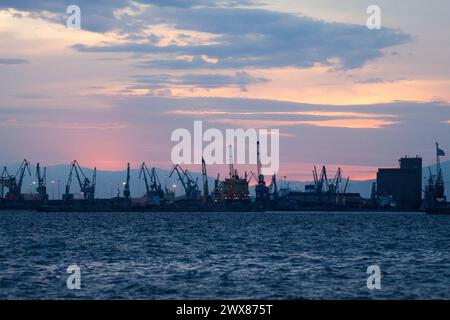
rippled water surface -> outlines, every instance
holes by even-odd
[[[107,299],[336,299],[450,299],[450,216],[432,216],[414,213],[160,213],[64,213],[0,212],[0,298]],[[367,266],[380,265],[382,273],[382,290],[372,291],[366,289]],[[81,290],[69,290],[66,285],[68,265],[77,264],[81,269]]]

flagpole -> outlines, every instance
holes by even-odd
[[[436,142],[436,157],[437,169],[437,173],[436,177],[438,177],[440,170],[440,164],[439,151],[438,142]]]

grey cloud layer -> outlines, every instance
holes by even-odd
[[[243,70],[235,73],[234,75],[214,74],[186,74],[179,76],[164,74],[149,76],[144,76],[138,75],[133,77],[136,83],[137,84],[129,89],[154,89],[169,88],[174,85],[179,86],[187,86],[199,88],[206,88],[233,87],[238,87],[243,91],[247,91],[247,86],[252,84],[268,82],[270,80],[263,78],[254,77]]]
[[[83,27],[90,31],[99,32],[109,31],[120,28],[126,30],[126,21],[117,18],[114,14],[114,10],[125,8],[137,9],[137,4],[151,5],[157,7],[169,7],[190,8],[196,6],[225,6],[248,5],[254,2],[251,0],[112,0],[79,0],[75,1],[71,0],[19,0],[2,0],[0,3],[0,9],[6,9],[13,8],[17,10],[29,11],[35,13],[51,12],[57,15],[56,17],[42,16],[59,23],[65,23],[66,13],[66,8],[70,5],[77,5],[82,9]]]
[[[11,65],[22,64],[26,64],[30,63],[28,61],[24,59],[14,58],[0,58],[0,66],[1,64],[6,65]]]
[[[258,9],[226,8],[213,7],[207,8],[158,8],[152,7],[145,11],[140,18],[134,19],[135,24],[145,25],[168,24],[180,29],[211,33],[217,35],[214,44],[198,45],[177,45],[159,46],[153,41],[115,45],[90,46],[76,45],[75,48],[84,52],[120,52],[144,54],[161,54],[162,58],[143,61],[140,66],[155,68],[180,69],[208,68],[217,69],[255,67],[262,68],[283,67],[290,66],[303,68],[312,66],[316,63],[329,64],[331,59],[338,59],[344,68],[357,68],[369,61],[382,56],[382,50],[397,45],[409,42],[411,37],[397,30],[386,29],[378,30],[369,30],[364,26],[325,22],[291,14]],[[178,55],[189,55],[194,57],[193,61],[177,60]],[[202,55],[217,59],[218,63],[212,63],[203,59]],[[139,20],[144,19],[145,23]]]
[[[125,0],[112,1],[100,0],[95,1],[81,0],[76,3],[82,8],[82,27],[97,32],[114,31],[128,36],[130,41],[125,44],[104,44],[100,46],[87,46],[80,44],[73,47],[81,52],[123,52],[133,54],[134,58],[156,53],[157,58],[139,60],[138,66],[163,69],[189,69],[204,68],[215,69],[246,68],[250,67],[267,68],[292,66],[304,68],[313,66],[315,63],[330,64],[330,60],[338,59],[344,68],[348,69],[360,67],[369,61],[381,57],[384,49],[411,41],[411,37],[397,30],[388,29],[376,30],[369,30],[364,26],[339,23],[330,23],[292,14],[260,9],[236,7],[237,4],[250,5],[254,1],[180,0],[139,0],[143,4],[153,5],[143,9],[136,6],[137,1]],[[154,34],[146,35],[142,30],[161,24],[169,25],[181,30],[188,30],[211,33],[217,36],[214,44],[202,45],[181,45],[173,44],[162,47],[157,45],[158,39]],[[59,14],[57,20],[64,24],[66,6],[72,1],[19,1],[5,0],[0,3],[0,8],[13,8],[37,12],[48,11]],[[135,10],[136,15],[126,15],[114,16],[114,10],[127,7]],[[217,59],[218,63],[212,63],[202,58],[202,54]],[[193,57],[192,61],[178,60],[179,55],[188,55]],[[135,39],[147,39],[147,42],[138,44],[130,42]],[[361,12],[363,20],[366,12]]]

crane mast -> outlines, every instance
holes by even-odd
[[[150,199],[153,203],[158,205],[162,202],[160,201],[165,199],[165,195],[155,168],[153,167],[150,172],[148,168],[144,162],[143,162],[140,169],[139,178],[144,179],[146,190],[146,194]]]
[[[258,139],[257,144],[257,184],[255,188],[256,201],[258,205],[258,206],[261,210],[266,204],[269,199],[269,189],[266,185],[264,178],[264,176],[262,173],[262,166],[260,156],[260,143]]]
[[[92,181],[87,178],[77,160],[75,160],[70,164],[70,168],[69,177],[65,189],[65,193],[63,196],[63,200],[72,200],[74,195],[70,193],[70,189],[73,177],[73,172],[75,172],[75,175],[80,188],[80,190],[83,195],[84,200],[93,200],[95,195],[96,179],[96,167],[94,167]]]
[[[261,170],[262,166],[261,167],[260,150],[260,143],[258,139],[257,144],[257,169],[258,181],[259,181],[261,176],[262,176]]]
[[[162,192],[162,187],[158,176],[155,167],[152,167],[152,169],[150,175],[150,181],[151,191],[154,192]]]
[[[229,145],[229,174],[230,178],[235,178],[236,176],[236,172],[234,168],[233,150],[232,145]]]
[[[72,200],[73,198],[73,194],[70,193],[70,189],[72,181],[73,173],[73,168],[74,168],[71,164],[69,174],[67,182],[65,186],[65,192],[63,195],[63,200]]]
[[[206,203],[208,199],[209,195],[208,179],[207,174],[206,164],[204,159],[202,156],[202,174],[203,192],[203,202]]]
[[[40,199],[43,200],[48,200],[48,197],[46,185],[46,167],[43,168],[42,174],[41,175],[41,170],[40,163],[37,163],[36,167],[36,171],[37,185],[38,183],[37,189],[37,193]]]
[[[146,165],[145,162],[143,162],[140,169],[139,175],[139,179],[144,178],[144,181],[146,189],[146,194],[149,195],[150,195],[150,189],[148,181],[148,177],[147,176],[148,170]]]
[[[182,183],[183,188],[187,195],[188,191],[188,189],[186,184],[184,180],[186,175],[186,174],[182,168],[177,164],[173,167],[173,168],[169,176],[170,179],[174,172],[176,172],[178,176],[178,180]],[[182,175],[181,173],[182,171]]]
[[[176,172],[178,176],[178,180],[181,182],[186,195],[186,199],[189,200],[194,200],[198,199],[200,192],[199,188],[198,187],[198,177],[195,181],[188,170],[184,170],[179,164],[176,164],[173,168],[169,176],[169,178],[174,174],[172,173]]]
[[[18,171],[19,178],[18,181],[18,196],[21,197],[21,190],[23,182],[23,178],[24,178],[26,172],[28,172],[28,175],[31,176],[30,163],[25,159],[24,159],[21,166]],[[17,174],[16,175],[17,177]]]

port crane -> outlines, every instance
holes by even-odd
[[[444,185],[444,181],[442,173],[440,157],[445,156],[445,152],[439,148],[439,145],[436,141],[436,175],[433,175],[429,167],[429,174],[427,183],[424,190],[426,206],[430,208],[434,207],[438,204],[446,201],[446,198]]]
[[[196,200],[198,199],[200,195],[200,191],[198,185],[198,177],[195,181],[187,169],[185,170],[178,164],[176,164],[173,168],[169,176],[169,178],[174,174],[172,173],[176,172],[185,192],[187,201],[188,200]]]
[[[237,173],[235,169],[234,168],[233,153],[233,149],[231,145],[229,145],[229,176],[231,179],[236,178],[236,173]]]
[[[341,168],[338,168],[338,169],[335,176],[332,181],[328,184],[328,192],[333,193],[339,193],[340,191],[340,184],[342,180],[342,172]]]
[[[318,167],[314,166],[313,175],[314,181],[314,185],[317,193],[322,193],[327,191],[328,185],[328,180],[326,168],[327,167],[323,166],[319,177],[318,173],[317,168]]]
[[[145,162],[143,162],[141,166],[139,175],[139,179],[143,178],[145,183],[146,189],[146,195],[150,197],[159,197],[159,200],[162,200],[164,197],[164,192],[161,185],[160,181],[155,168],[153,167],[150,172]]]
[[[208,177],[207,174],[206,163],[203,157],[202,158],[202,174],[203,192],[203,203],[205,203],[208,201],[209,195]]]
[[[150,189],[148,181],[148,176],[150,175],[149,173],[146,165],[144,161],[141,166],[139,175],[139,179],[143,179],[141,178],[143,177],[145,184],[146,190],[146,194],[149,195],[150,195]]]
[[[234,168],[233,149],[232,145],[229,145],[229,178],[232,179],[236,180],[240,179],[238,172],[238,170]]]
[[[6,179],[4,185],[8,188],[8,192],[5,197],[8,200],[22,200],[23,196],[21,192],[23,181],[24,176],[28,173],[31,177],[30,164],[25,158],[21,164],[15,176],[8,175]],[[8,172],[4,169],[5,175]]]
[[[343,182],[342,173],[342,169],[340,168],[339,167],[334,178],[329,184],[328,187],[328,192],[331,198],[331,196],[335,196],[336,197],[336,201],[338,204],[340,203],[344,204],[346,199],[346,194],[350,178],[345,179],[345,183],[343,189],[342,186],[342,180]]]
[[[124,198],[128,200],[130,197],[131,192],[130,191],[130,163],[128,163],[127,166],[127,172],[126,181],[124,186],[124,190],[123,192]]]
[[[40,164],[38,163],[37,162],[36,168],[37,188],[37,193],[41,201],[42,200],[48,200],[48,197],[46,185],[46,167],[43,168],[42,173],[41,172]]]
[[[258,182],[258,178],[256,174],[251,170],[250,171],[248,174],[246,172],[246,179],[249,184],[253,179],[257,184]]]
[[[444,183],[441,166],[440,158],[441,156],[445,156],[445,152],[439,148],[439,146],[437,142],[436,143],[436,148],[437,152],[436,161],[436,170],[435,191],[435,197],[437,201],[441,202],[446,200],[445,192]]]
[[[220,173],[218,173],[216,179],[215,178],[214,183],[213,198],[215,202],[217,202],[221,201],[223,197],[223,189],[224,185],[222,181],[220,181]]]
[[[152,167],[150,174],[150,184],[151,190],[152,192],[156,192],[162,195],[163,195],[163,190],[158,176],[155,167]]]
[[[434,177],[432,173],[430,166],[428,169],[429,173],[426,186],[425,193],[427,195],[435,195],[435,186]]]
[[[65,193],[62,198],[65,200],[72,200],[74,195],[70,193],[70,189],[74,172],[80,188],[81,193],[83,194],[84,200],[93,200],[95,195],[96,179],[96,168],[94,168],[93,173],[92,181],[87,178],[77,160],[74,160],[70,165],[70,169],[68,181],[65,188]]]
[[[347,192],[348,186],[350,179],[350,177],[347,177],[344,188],[343,193],[345,194]]]
[[[322,197],[323,195],[327,196],[330,202],[335,197],[336,202],[345,201],[345,194],[346,194],[350,178],[348,177],[345,181],[344,187],[342,188],[343,179],[342,176],[342,169],[339,167],[333,179],[328,179],[327,171],[326,166],[322,166],[322,170],[319,176],[317,169],[315,165],[313,171],[314,185],[314,189],[318,196],[320,201],[322,201]],[[344,198],[341,198],[341,195],[344,195]]]
[[[330,179],[327,183],[327,192],[333,194],[337,194],[346,193],[348,185],[350,178],[348,177],[345,181],[344,188],[342,188],[343,177],[343,173],[341,168],[338,168],[337,172],[332,180]],[[324,181],[327,181],[326,170],[325,166],[323,170],[324,174]]]
[[[265,178],[264,180],[264,176],[262,173],[262,166],[260,156],[260,143],[258,139],[257,144],[257,184],[255,188],[256,201],[259,205],[260,206],[264,206],[266,205],[268,200],[269,200],[269,189],[266,185]]]

